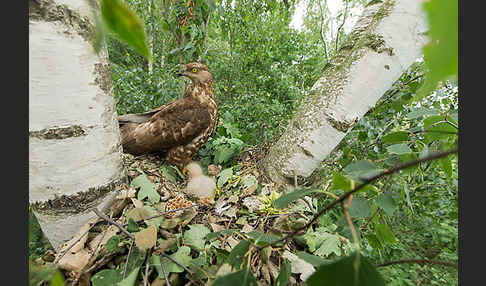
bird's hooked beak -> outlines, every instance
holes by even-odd
[[[181,69],[178,73],[177,75],[180,76],[184,76],[184,69]]]

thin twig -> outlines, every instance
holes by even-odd
[[[325,40],[324,31],[324,12],[321,3],[321,1],[317,1],[319,6],[321,16],[320,35],[322,41],[324,46],[324,55],[326,60],[326,64],[329,61],[327,49],[327,44]],[[327,0],[325,1],[325,5],[327,9]]]
[[[437,264],[451,267],[458,268],[458,266],[456,263],[445,261],[436,260],[416,259],[402,259],[400,260],[392,261],[376,265],[376,267],[383,267],[395,264],[408,263],[418,263],[423,264],[421,263],[433,264]]]
[[[445,157],[458,151],[457,147],[447,151],[437,153],[412,161],[402,164],[390,169],[380,173],[374,176],[363,180],[361,184],[349,191],[343,194],[339,199],[335,200],[330,203],[315,215],[311,221],[302,227],[295,230],[290,234],[270,244],[263,246],[255,246],[260,249],[268,246],[272,246],[278,243],[286,241],[301,232],[306,230],[316,222],[320,216],[332,208],[337,204],[342,202],[351,195],[358,191],[370,183],[378,179],[387,175],[390,175],[403,169],[409,168],[409,167],[420,164],[420,163]]]
[[[134,241],[135,237],[132,233],[129,232],[121,225],[100,212],[97,208],[93,208],[93,210],[98,216],[106,221],[111,224],[116,226],[124,233],[130,238]]]
[[[132,238],[131,242],[127,256],[127,257],[124,267],[122,278],[125,279],[126,271],[127,271],[127,267],[129,259],[133,245],[135,240],[133,239]]]
[[[337,53],[338,47],[339,38],[339,34],[346,21],[347,15],[348,6],[349,0],[344,0],[345,4],[346,2],[344,13],[343,20],[340,26],[338,27],[336,36],[335,49],[335,53]]]
[[[166,285],[169,286],[170,286],[169,280],[166,273],[165,263],[163,262],[162,255],[160,255],[159,258],[160,258],[160,262],[164,278],[166,282]]]
[[[168,255],[164,253],[161,253],[161,255],[167,258],[176,264],[181,267],[186,271],[192,275],[193,275],[193,272],[189,270],[186,266],[183,265],[173,258]]]
[[[90,230],[98,223],[102,221],[101,219],[96,220],[98,221],[93,222],[93,223],[90,227],[90,228],[80,235],[80,237],[74,242],[65,250],[57,257],[53,263],[56,264],[60,261],[65,254],[75,245],[86,235],[87,235]]]
[[[144,279],[144,286],[148,286],[148,279],[149,273],[148,275],[149,266],[150,262],[149,264],[149,260],[151,253],[151,249],[149,249],[146,257],[146,265]]]

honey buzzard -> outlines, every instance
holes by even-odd
[[[206,66],[196,61],[185,65],[178,75],[189,77],[192,81],[181,99],[175,100],[153,110],[139,114],[129,114],[123,115],[118,118],[121,134],[121,142],[124,152],[135,155],[139,155],[147,153],[160,152],[166,153],[166,161],[182,169],[196,154],[198,150],[207,140],[215,128],[217,115],[217,106],[214,94],[213,77]]]

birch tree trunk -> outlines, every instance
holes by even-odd
[[[326,67],[322,76],[314,85],[279,140],[271,147],[261,166],[269,178],[290,189],[296,177],[307,178],[331,152],[359,120],[393,84],[400,76],[422,53],[422,47],[426,42],[425,32],[427,31],[425,15],[422,10],[423,0],[387,0],[383,1],[375,1],[367,7],[342,46]]]
[[[55,249],[63,242],[76,233],[82,225],[95,216],[90,208],[96,207],[102,210],[108,208],[116,194],[116,190],[126,178],[121,158],[121,148],[110,69],[106,49],[97,55],[91,44],[94,38],[94,31],[92,11],[88,1],[70,0],[47,0],[37,1],[29,0],[29,201],[43,231]]]

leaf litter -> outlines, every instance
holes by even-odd
[[[124,162],[130,183],[122,185],[109,213],[110,219],[132,232],[134,242],[115,225],[111,225],[96,217],[81,228],[77,234],[59,249],[56,256],[60,257],[67,248],[72,247],[60,258],[57,266],[63,271],[68,285],[97,285],[107,274],[122,285],[137,285],[146,279],[149,285],[165,284],[161,262],[171,282],[188,283],[192,285],[205,285],[219,277],[236,272],[249,266],[253,276],[263,285],[273,285],[284,276],[280,270],[283,262],[287,259],[292,273],[287,277],[290,284],[303,281],[314,272],[314,267],[294,254],[307,248],[294,243],[258,249],[251,243],[248,248],[238,247],[242,242],[253,241],[260,245],[277,240],[297,227],[304,225],[312,214],[303,207],[291,212],[290,206],[282,209],[276,209],[272,202],[279,197],[278,186],[267,182],[260,174],[257,167],[257,160],[263,157],[256,149],[251,152],[245,152],[236,165],[223,168],[217,165],[209,165],[205,173],[215,179],[217,187],[212,205],[200,205],[184,192],[187,181],[175,167],[164,164],[164,160],[155,155],[134,156],[123,153]],[[145,258],[149,251],[149,275],[145,278]],[[320,249],[321,253],[337,252]],[[130,229],[128,221],[137,227]],[[227,259],[233,257],[232,263]],[[174,211],[181,206],[182,210]]]

